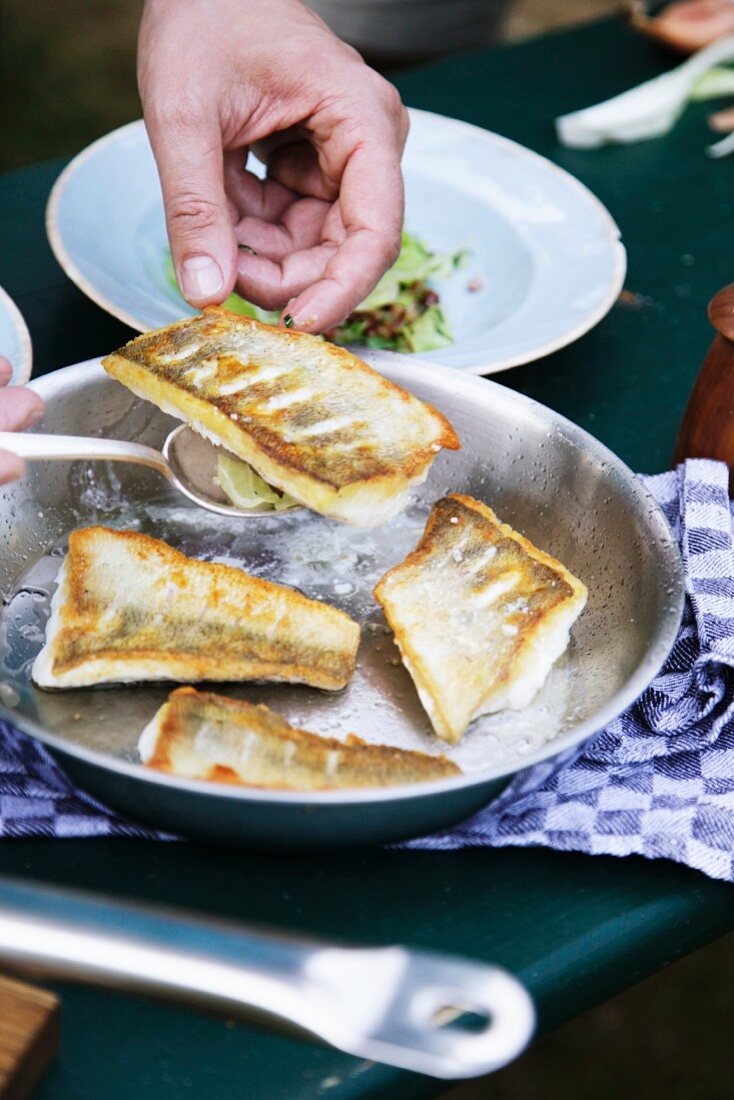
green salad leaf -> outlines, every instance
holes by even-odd
[[[375,288],[357,308],[354,313],[363,313],[373,311],[401,300],[406,301],[406,289],[418,282],[424,283],[430,279],[443,279],[451,276],[456,269],[463,263],[467,255],[466,250],[461,250],[452,255],[435,253],[431,253],[421,240],[403,231],[401,252],[395,264],[384,274]]]
[[[443,346],[450,345],[453,341],[452,335],[444,314],[439,305],[435,304],[430,306],[403,330],[403,338],[411,352],[417,353]]]
[[[269,485],[255,471],[250,465],[234,457],[220,455],[218,459],[218,468],[217,475],[220,486],[235,506],[244,509],[258,509],[262,511],[282,511],[299,506],[298,502],[286,494],[280,492]]]
[[[396,262],[383,276],[375,288],[346,321],[326,334],[327,338],[340,345],[353,344],[409,352],[424,352],[453,343],[453,337],[450,326],[440,304],[438,295],[429,282],[450,277],[467,260],[468,252],[463,249],[452,254],[432,253],[422,240],[403,231],[401,252]],[[280,313],[262,309],[248,302],[235,293],[224,302],[225,307],[235,313],[269,324],[277,324]],[[178,287],[170,254],[167,258],[166,271],[168,282],[178,293]]]

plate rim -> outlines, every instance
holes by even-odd
[[[665,557],[671,574],[668,584],[676,589],[646,656],[634,672],[599,712],[557,738],[545,742],[519,766],[506,761],[486,770],[432,781],[370,789],[301,792],[238,787],[172,776],[67,741],[0,702],[0,718],[29,734],[54,750],[115,774],[188,794],[226,799],[246,803],[325,807],[335,807],[417,799],[487,785],[505,778],[509,780],[527,769],[580,746],[630,706],[657,675],[668,656],[677,635],[684,607],[685,583],[680,549],[658,503],[648,488],[618,456],[583,428],[533,399],[490,380],[468,375],[464,386],[492,386],[511,401],[515,400],[558,418],[562,427],[576,440],[591,448],[599,458],[622,472],[627,486],[647,512],[650,523],[655,516]],[[30,385],[36,391],[54,388],[54,382],[79,381],[105,376],[100,356],[52,372],[34,380]],[[455,386],[457,382],[455,368],[408,356],[388,353],[399,376],[429,371],[443,374]]]
[[[603,319],[613,306],[623,288],[627,270],[627,253],[621,238],[621,231],[607,208],[589,188],[572,174],[541,154],[511,139],[464,120],[414,107],[408,107],[409,116],[440,120],[455,129],[469,132],[537,163],[560,178],[600,215],[608,230],[613,259],[606,292],[602,300],[565,332],[532,349],[492,361],[451,368],[462,374],[489,375],[539,360],[577,341]],[[132,313],[114,303],[83,274],[69,253],[63,241],[58,220],[59,209],[65,190],[79,169],[104,146],[117,140],[127,132],[145,130],[145,120],[141,118],[125,124],[96,139],[72,158],[53,184],[45,209],[45,228],[50,247],[61,268],[83,293],[102,309],[137,332],[153,331]]]
[[[21,311],[14,300],[4,288],[0,285],[0,310],[5,310],[15,330],[19,340],[21,357],[17,372],[14,371],[10,384],[14,386],[26,384],[30,379],[32,374],[33,356],[32,343],[29,330]]]

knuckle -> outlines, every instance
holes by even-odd
[[[409,117],[398,89],[391,83],[375,73],[377,83],[374,97],[374,101],[382,117],[382,130],[386,124],[393,137],[396,146],[402,150],[408,135],[409,125]]]
[[[401,143],[404,146],[408,136],[410,128],[410,117],[407,110],[401,102],[401,107],[399,121],[399,128]]]
[[[397,89],[392,83],[385,81],[384,86],[383,99],[388,112],[399,120],[405,112],[400,94]]]
[[[375,74],[377,86],[376,88],[378,100],[383,110],[391,120],[398,122],[401,120],[404,110],[401,96],[396,86],[386,79],[378,74]]]
[[[402,242],[402,235],[399,227],[390,227],[379,231],[375,230],[375,241],[374,254],[378,262],[385,270],[396,262],[400,254]]]
[[[198,196],[182,194],[173,196],[169,203],[168,214],[169,224],[174,233],[193,234],[209,229],[217,225],[219,221],[219,210],[216,204],[208,201]]]
[[[199,99],[176,89],[151,95],[146,105],[145,115],[147,124],[157,132],[180,134],[197,129],[203,120],[203,113]]]

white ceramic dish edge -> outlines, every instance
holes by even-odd
[[[11,385],[22,385],[29,381],[32,373],[32,345],[29,331],[22,314],[14,301],[4,289],[0,286],[0,311],[4,311],[10,322],[17,336],[20,352],[20,360],[14,367]]]

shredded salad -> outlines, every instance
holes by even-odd
[[[217,481],[234,506],[244,509],[256,509],[262,511],[282,511],[298,506],[298,502],[286,494],[272,487],[247,463],[233,456],[220,455],[218,459]]]
[[[352,344],[412,353],[425,352],[453,343],[453,336],[432,281],[450,277],[466,260],[468,252],[464,249],[451,254],[432,253],[421,240],[403,231],[401,252],[396,262],[383,276],[373,291],[342,324],[324,334],[328,340],[341,345]],[[262,309],[248,302],[236,294],[232,294],[223,305],[231,311],[270,324],[278,323],[279,313]],[[169,284],[178,292],[178,288],[171,258],[169,254],[166,267]]]

